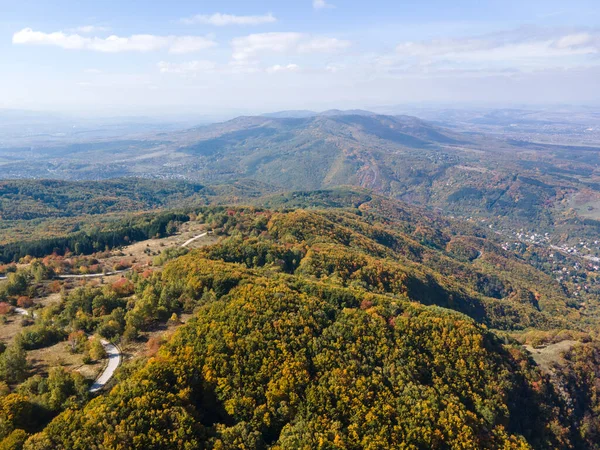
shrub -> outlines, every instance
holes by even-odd
[[[87,343],[88,339],[86,335],[82,330],[77,330],[79,331],[74,331],[69,334],[68,339],[69,346],[71,353],[80,353],[84,351]]]
[[[133,283],[129,280],[125,278],[122,278],[112,284],[112,289],[118,296],[122,297],[131,296],[134,292],[134,287]]]
[[[99,338],[96,337],[89,340],[89,356],[92,360],[97,361],[106,358],[107,354]]]
[[[26,296],[20,296],[17,301],[17,306],[21,307],[22,308],[30,308],[34,303],[32,299],[30,297]]]
[[[113,266],[113,268],[115,271],[119,271],[127,269],[131,267],[131,263],[125,260],[121,260]]]
[[[59,328],[42,325],[38,326],[35,326],[21,332],[19,338],[23,346],[27,350],[38,349],[52,345],[60,341],[66,337],[65,331]]]
[[[13,308],[9,303],[5,302],[0,302],[0,315],[7,315],[12,312]]]

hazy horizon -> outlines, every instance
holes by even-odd
[[[547,104],[499,103],[430,103],[420,102],[391,105],[376,105],[340,107],[335,104],[320,108],[308,108],[303,105],[282,109],[224,109],[220,110],[212,108],[203,109],[191,107],[182,109],[178,111],[163,111],[160,107],[126,111],[112,110],[69,109],[61,110],[54,109],[14,108],[6,108],[0,107],[0,114],[14,114],[21,119],[36,117],[44,120],[49,119],[63,120],[76,119],[95,123],[99,121],[128,120],[133,122],[138,121],[142,123],[167,123],[186,122],[215,123],[245,116],[257,116],[300,111],[309,111],[316,114],[333,110],[348,111],[361,110],[383,115],[412,115],[419,118],[419,113],[431,112],[456,111],[486,112],[506,110],[525,111],[546,111],[551,112],[596,110],[600,104],[551,103]]]
[[[301,0],[293,2],[227,0],[223,1],[120,2],[115,0],[98,3],[74,4],[68,1],[37,0],[14,5],[0,17],[0,49],[7,63],[0,77],[0,109],[35,110],[112,115],[234,114],[299,109],[323,110],[423,104],[552,105],[556,104],[599,105],[600,93],[596,83],[600,76],[600,7],[596,1],[490,1],[483,5],[472,0],[454,1],[451,8],[444,1],[413,2],[329,0]]]

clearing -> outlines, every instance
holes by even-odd
[[[579,343],[578,341],[572,340],[566,340],[540,348],[534,348],[529,345],[525,346],[526,350],[531,354],[536,364],[546,372],[550,372],[553,366],[561,361],[563,354]]]

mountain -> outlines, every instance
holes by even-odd
[[[477,131],[460,132],[409,116],[385,116],[362,111],[334,111],[314,115],[302,110],[296,118],[293,112],[279,114],[285,117],[241,117],[222,123],[198,127],[179,132],[158,133],[141,139],[93,141],[63,146],[0,150],[0,178],[23,178],[104,179],[118,177],[136,177],[185,180],[210,185],[248,180],[267,186],[269,191],[312,190],[348,185],[372,189],[382,194],[416,204],[439,209],[456,216],[483,220],[505,233],[549,234],[555,246],[585,241],[587,246],[600,226],[600,160],[597,146],[560,145],[519,139],[506,139]],[[503,117],[516,112],[497,111],[494,117]]]
[[[406,201],[440,209],[462,217],[479,217],[502,229],[517,230],[523,228],[527,232],[568,236],[580,232],[584,220],[595,220],[600,203],[600,176],[596,164],[600,162],[594,148],[540,144],[512,140],[508,141],[482,134],[460,133],[408,116],[346,115],[320,116],[300,119],[239,118],[226,123],[193,130],[179,136],[177,152],[186,154],[190,159],[188,177],[203,180],[215,181],[249,178],[270,184],[279,189],[320,189],[343,185],[361,186]]]
[[[378,114],[369,111],[357,109],[349,110],[345,110],[331,109],[333,110],[328,110],[318,113],[319,116],[331,117],[334,116],[354,116],[358,115],[363,116],[377,116]]]
[[[306,118],[318,116],[323,116],[327,117],[336,116],[355,115],[374,116],[378,115],[373,112],[358,109],[352,110],[343,110],[333,109],[320,112],[318,112],[307,110],[290,110],[264,114],[261,116],[266,117],[279,119],[292,118]]]
[[[262,115],[264,117],[281,119],[290,118],[306,118],[315,116],[319,114],[318,112],[307,110],[290,110],[288,111],[282,111],[270,113],[266,113]]]
[[[69,407],[46,425],[27,421],[30,402],[43,402],[32,381],[19,387],[20,397],[3,400],[7,406],[18,401],[19,409],[6,418],[6,430],[18,423],[30,432],[25,448],[51,449],[116,448],[296,449],[301,448],[482,448],[499,449],[594,448],[599,427],[596,375],[600,367],[600,349],[582,329],[590,329],[585,317],[597,308],[597,298],[584,307],[572,301],[553,277],[532,265],[543,257],[503,250],[495,233],[363,191],[322,191],[275,195],[264,200],[273,209],[217,206],[194,209],[190,216],[205,223],[219,238],[217,243],[176,257],[162,269],[134,272],[130,278],[132,296],[125,312],[107,287],[102,291],[92,287],[75,291],[51,310],[56,323],[83,323],[89,332],[112,333],[112,339],[125,341],[157,329],[174,313],[193,310],[195,316],[150,354],[124,366],[113,389],[86,404],[78,404],[74,393]],[[536,364],[516,338],[528,340],[533,329],[537,340],[552,345],[552,339],[570,340],[564,356],[553,355],[554,369]],[[329,204],[328,209],[276,208],[293,204]]]
[[[255,117],[244,117],[222,124],[196,129],[178,136],[178,143],[186,142],[190,144],[179,145],[177,151],[194,157],[198,161],[191,169],[199,179],[215,179],[252,178],[281,187],[296,189],[312,189],[343,184],[354,184],[373,188],[384,187],[385,180],[376,162],[379,154],[411,149],[424,152],[439,150],[445,145],[465,143],[464,137],[431,126],[415,118],[399,117],[352,115],[320,115],[314,117],[299,119],[274,119]]]

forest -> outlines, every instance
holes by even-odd
[[[159,237],[176,231],[174,223],[188,220],[188,216],[180,213],[159,213],[154,215],[140,215],[129,218],[111,222],[106,227],[97,227],[89,232],[83,231],[71,233],[66,236],[49,238],[35,239],[28,241],[10,243],[0,246],[0,263],[6,263],[15,262],[27,256],[40,258],[52,254],[62,254],[71,251],[79,255],[85,255],[118,247],[130,242],[145,240],[157,236]]]
[[[204,186],[191,183],[155,180],[131,179],[124,179],[101,181],[72,182],[53,180],[0,180],[0,220],[28,220],[51,217],[52,218],[113,213],[127,211],[148,210],[168,205],[172,206],[179,201],[188,201],[193,197],[203,193]]]
[[[578,291],[572,281],[557,282],[543,252],[532,247],[507,252],[498,236],[472,224],[440,218],[432,213],[373,195],[328,193],[299,194],[285,202],[273,197],[272,203],[297,204],[290,208],[207,206],[179,215],[165,214],[139,227],[149,236],[167,232],[167,223],[201,222],[218,237],[217,243],[193,250],[165,249],[150,268],[139,267],[104,287],[87,284],[61,293],[59,303],[39,308],[33,321],[0,354],[1,406],[0,448],[29,449],[151,448],[258,449],[500,448],[504,449],[597,448],[600,432],[598,315],[597,295]],[[92,399],[79,373],[56,369],[44,377],[30,372],[25,352],[61,341],[89,361],[103,358],[97,338],[87,340],[86,334],[128,345],[145,342],[148,352],[124,363],[110,389]],[[34,259],[26,269],[17,267],[3,286],[3,301],[11,308],[39,280],[53,280],[51,259]],[[577,342],[548,367],[538,364],[523,344],[547,345],[564,340]],[[148,332],[164,324],[179,324],[171,334],[148,340]],[[329,203],[328,208],[299,209],[299,205]]]

